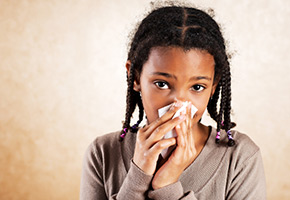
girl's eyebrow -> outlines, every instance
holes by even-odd
[[[178,78],[174,75],[168,73],[162,72],[156,72],[152,73],[152,75],[156,75],[163,76],[167,78],[172,78],[176,79]]]
[[[177,77],[174,75],[168,73],[162,72],[155,72],[151,74],[154,75],[158,75],[163,76],[167,78],[173,78],[177,80]],[[190,81],[195,80],[206,80],[211,81],[212,79],[211,77],[205,76],[194,76],[189,79]]]
[[[204,80],[202,79],[210,81],[213,79],[207,76],[194,76],[189,79],[191,80]]]

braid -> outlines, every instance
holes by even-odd
[[[223,74],[222,72],[222,77],[220,81],[221,85],[221,95],[220,108],[219,113],[217,117],[217,130],[216,143],[219,143],[220,139],[220,132],[223,119],[223,115],[225,104],[226,98],[226,94],[225,87],[226,81],[225,72],[224,74],[225,69],[222,70]]]
[[[226,70],[226,79],[227,77],[226,87],[225,85],[227,93],[226,98],[226,103],[224,117],[225,130],[226,130],[228,137],[228,144],[229,146],[233,146],[235,143],[232,137],[231,132],[230,130],[232,126],[230,114],[231,114],[231,103],[230,105],[231,99],[231,75],[229,67],[227,67]]]
[[[133,95],[134,91],[133,89],[134,81],[134,73],[133,64],[131,64],[129,72],[129,77],[127,74],[127,89],[126,104],[126,108],[125,121],[123,124],[122,130],[120,134],[120,140],[122,141],[128,131],[130,127],[130,123],[132,114],[133,113],[136,106],[133,101],[134,101]]]
[[[129,72],[129,76],[127,76],[127,86],[126,108],[125,121],[123,124],[122,130],[120,134],[120,141],[122,141],[126,135],[129,130],[133,131],[131,132],[136,132],[137,129],[143,118],[144,112],[143,106],[140,94],[141,93],[137,92],[133,89],[135,77],[135,71],[134,66],[135,65],[131,64]],[[135,125],[131,127],[130,126],[131,118],[134,111],[136,107],[137,104],[139,108],[139,119]]]
[[[208,110],[210,114],[211,117],[216,121],[217,121],[217,130],[216,143],[219,143],[220,139],[220,130],[224,128],[227,133],[229,139],[228,144],[229,146],[233,146],[235,143],[232,137],[230,129],[234,126],[235,126],[235,124],[231,122],[230,113],[231,115],[231,75],[229,65],[227,61],[225,61],[226,64],[222,71],[222,78],[219,83],[220,85],[221,83],[222,90],[221,95],[220,110],[218,115],[217,116],[216,109],[216,105],[217,99],[213,98],[214,99],[210,101],[208,105]],[[218,97],[217,95],[219,92],[219,87],[218,85],[215,93],[213,97]]]

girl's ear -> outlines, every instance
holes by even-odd
[[[141,90],[140,82],[137,80],[136,79],[136,74],[135,77],[133,88],[135,91],[140,92]],[[130,60],[127,60],[126,65],[127,72],[128,78],[130,74],[131,62]]]

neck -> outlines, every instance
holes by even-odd
[[[206,126],[199,122],[196,126],[194,126],[193,130],[195,145],[196,149],[198,153],[201,151],[205,144],[209,136],[210,128],[207,126]]]

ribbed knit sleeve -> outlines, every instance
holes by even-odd
[[[180,182],[179,181],[177,182],[164,187],[157,189],[158,190],[149,191],[148,197],[155,200],[182,200],[196,200],[193,191],[188,192],[184,194],[183,189],[183,188]]]
[[[131,161],[131,166],[125,179],[117,195],[116,199],[119,200],[142,200],[146,198],[146,192],[149,188],[152,178],[152,176],[148,175],[147,175],[132,162]]]
[[[97,155],[96,157],[94,145],[92,144],[87,148],[83,161],[82,174],[80,190],[80,200],[102,199],[106,200],[107,198],[105,190],[104,183],[102,176],[102,168],[101,161]]]
[[[115,156],[117,155],[111,151],[113,145],[117,149],[116,144],[120,144],[115,142],[109,143],[105,141],[112,138],[112,136],[107,137],[102,137],[98,138],[90,145],[86,151],[83,162],[82,176],[81,180],[80,195],[80,200],[94,200],[98,199],[103,200],[109,199],[120,200],[145,200],[149,189],[152,178],[152,176],[146,174],[134,164],[132,160],[131,161],[129,170],[126,172],[119,156]],[[111,181],[112,176],[114,181]]]

